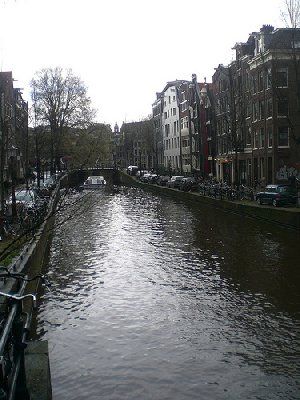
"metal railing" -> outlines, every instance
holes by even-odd
[[[27,388],[26,381],[24,354],[25,349],[27,345],[26,341],[30,328],[33,310],[36,306],[36,295],[32,293],[25,293],[28,282],[36,280],[38,285],[41,280],[45,284],[45,279],[42,275],[38,275],[31,278],[22,273],[12,272],[6,268],[0,267],[5,272],[0,272],[0,279],[12,279],[16,281],[17,288],[14,293],[7,293],[0,290],[0,297],[4,300],[2,304],[0,328],[0,400],[29,400],[30,398]],[[29,305],[26,301],[26,312],[24,312],[24,306],[23,301],[26,299],[31,299]]]

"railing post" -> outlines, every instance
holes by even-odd
[[[14,358],[16,365],[16,369],[15,388],[11,388],[16,390],[13,398],[12,396],[12,400],[30,400],[30,396],[27,389],[25,369],[24,351],[27,346],[24,342],[25,337],[24,330],[24,323],[22,315],[22,302],[18,302],[18,309],[16,318],[13,325],[13,335],[15,336],[14,351]],[[12,386],[15,384],[12,382]]]

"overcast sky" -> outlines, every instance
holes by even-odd
[[[85,82],[94,107],[98,110],[97,119],[101,122],[120,125],[124,121],[139,120],[151,113],[151,106],[155,98],[155,93],[163,89],[167,81],[178,79],[191,79],[192,73],[196,73],[200,82],[205,77],[210,81],[216,66],[221,63],[226,64],[232,60],[232,47],[236,42],[247,41],[249,33],[259,30],[263,24],[271,24],[276,27],[284,27],[280,16],[281,0],[140,0],[0,0],[0,67],[2,71],[12,71],[16,80],[15,87],[24,87],[24,98],[29,101],[29,82],[36,72],[42,68],[59,66],[69,68]]]

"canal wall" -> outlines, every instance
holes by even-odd
[[[31,239],[27,242],[19,256],[15,259],[12,262],[8,267],[9,270],[15,272],[20,272],[28,274],[30,277],[42,273],[42,269],[46,258],[54,223],[54,218],[55,211],[60,194],[61,187],[66,178],[64,176],[61,181],[58,183],[56,188],[53,192],[50,200],[46,217],[44,221],[39,228],[33,235]],[[6,281],[5,288],[10,284],[10,281]]]
[[[185,201],[191,201],[194,203],[199,205],[213,207],[224,211],[225,212],[231,212],[239,215],[248,217],[278,225],[278,226],[295,230],[300,232],[300,208],[275,208],[275,207],[259,205],[254,202],[240,201],[232,201],[216,199],[202,195],[196,192],[186,192],[175,189],[168,188],[153,184],[149,184],[138,181],[137,179],[123,172],[120,172],[120,180],[122,184],[131,186],[140,187],[148,191],[168,196]]]
[[[67,178],[63,177],[58,183],[51,196],[46,217],[43,223],[28,242],[24,246],[20,255],[13,260],[11,264],[7,267],[9,271],[25,273],[30,278],[43,273],[43,268],[48,256],[55,216],[54,215],[60,195],[61,186],[66,184]],[[26,349],[24,358],[26,379],[26,386],[29,391],[30,399],[35,400],[52,400],[52,395],[50,366],[47,341],[31,341],[30,337],[25,340],[30,340]],[[2,279],[0,281],[0,290],[6,293],[12,292],[15,293],[17,289],[15,279]],[[38,292],[38,281],[35,280],[27,283],[24,294]],[[5,316],[7,307],[7,301],[5,297],[1,295],[0,302],[0,310]],[[23,300],[23,311],[29,314],[32,312],[32,304]],[[32,328],[29,327],[29,334],[34,333]]]

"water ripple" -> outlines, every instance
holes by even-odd
[[[239,399],[290,400],[299,398],[300,342],[299,305],[299,269],[294,266],[297,255],[297,238],[292,234],[261,226],[212,209],[201,209],[132,188],[120,188],[118,193],[92,193],[82,204],[85,210],[66,222],[61,224],[72,211],[72,197],[57,218],[57,226],[51,248],[48,276],[52,283],[52,293],[43,293],[37,319],[39,337],[49,340],[54,399],[128,400],[169,399],[180,400],[200,398],[210,400]]]

